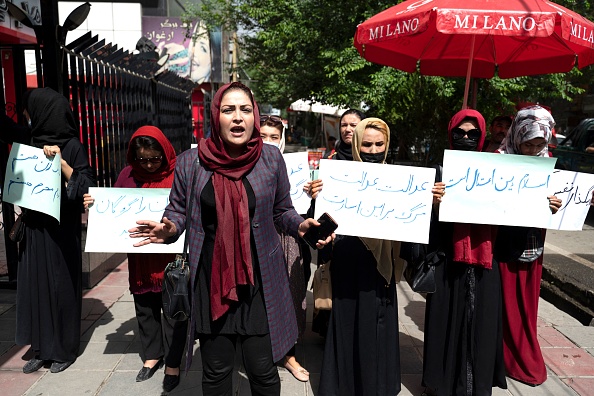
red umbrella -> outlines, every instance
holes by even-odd
[[[408,72],[418,71],[424,75],[455,77],[467,76],[464,103],[466,109],[470,78],[492,78],[496,70],[500,78],[567,72],[575,66],[581,68],[594,63],[594,23],[574,12],[555,3],[544,0],[407,0],[372,17],[358,26],[354,41],[355,46],[363,57],[371,62],[396,68]]]

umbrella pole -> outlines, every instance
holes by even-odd
[[[462,109],[467,109],[468,98],[470,81],[473,61],[474,54],[475,40],[475,35],[472,35],[470,54],[469,59],[467,72],[465,84],[465,89],[464,94],[463,105]]]

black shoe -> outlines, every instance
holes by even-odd
[[[50,369],[51,373],[57,373],[61,372],[65,370],[73,364],[73,362],[60,362],[54,361],[51,366]]]
[[[44,360],[39,359],[35,357],[31,359],[23,366],[23,371],[26,375],[27,374],[37,371],[42,367],[44,366]]]
[[[170,392],[179,385],[180,381],[180,375],[173,375],[165,374],[163,381],[163,390],[166,392]]]
[[[143,366],[137,375],[136,380],[136,382],[141,382],[149,379],[153,376],[156,371],[162,367],[164,363],[162,359],[160,359],[152,368]]]

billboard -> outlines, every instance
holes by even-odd
[[[177,74],[181,77],[188,78],[197,83],[212,82],[222,82],[221,30],[208,32],[203,22],[198,21],[189,26],[183,23],[180,18],[170,17],[162,17],[144,16],[142,20],[143,35],[154,43],[157,47],[157,52],[162,56],[170,54],[166,65],[168,70]]]

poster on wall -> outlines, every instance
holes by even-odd
[[[168,17],[160,17],[144,16],[142,20],[143,35],[155,44],[160,57],[170,54],[166,65],[168,70],[177,74],[181,77],[189,78],[198,84],[206,82],[222,82],[221,34],[220,30],[208,33],[204,23],[198,21],[187,28],[180,18]]]

